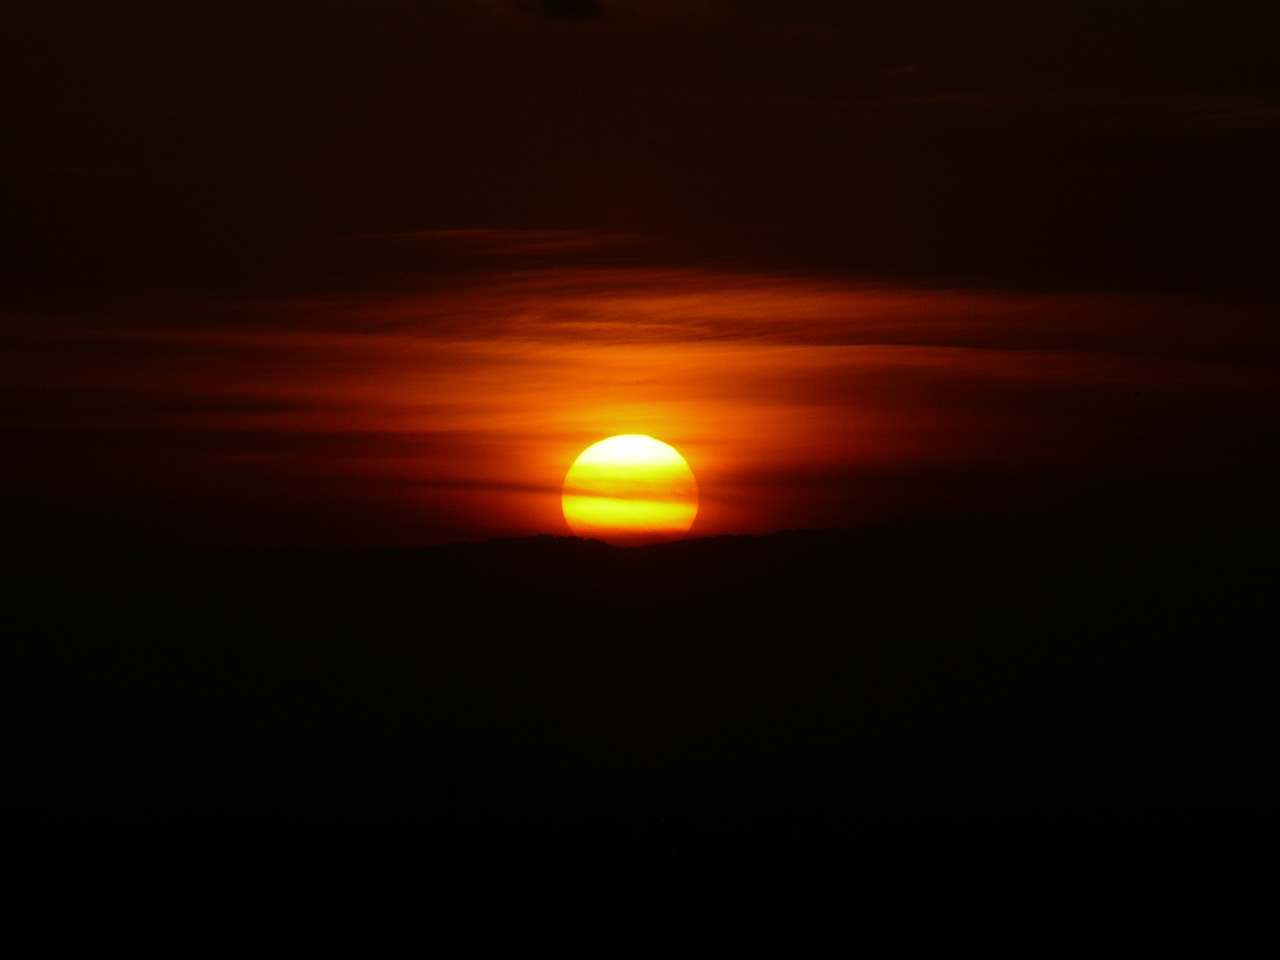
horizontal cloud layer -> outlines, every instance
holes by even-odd
[[[141,540],[172,545],[270,542],[363,545],[564,531],[558,497],[564,472],[580,450],[606,435],[635,432],[656,436],[683,451],[698,477],[704,500],[695,535],[848,524],[901,515],[1001,512],[1066,513],[1251,495],[1279,479],[1274,338],[1262,309],[1139,298],[891,288],[804,277],[664,268],[603,266],[525,269],[474,276],[420,294],[341,300],[124,304],[11,324],[4,346],[4,483],[12,519],[119,515]],[[518,248],[521,236],[480,235],[486,244]],[[138,525],[150,508],[164,523]]]

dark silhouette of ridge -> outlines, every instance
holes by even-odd
[[[6,809],[34,816],[370,816],[488,823],[534,818],[613,818],[625,822],[860,824],[886,818],[1055,818],[1259,815],[1277,800],[1270,770],[1276,745],[1277,511],[1267,508],[1050,525],[950,521],[700,539],[630,549],[553,536],[367,552],[242,552],[183,558],[48,551],[9,542],[4,680]]]

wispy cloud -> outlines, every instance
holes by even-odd
[[[264,539],[263,512],[295,517],[288,538],[336,546],[503,534],[564,531],[556,496],[567,464],[589,443],[616,432],[652,433],[685,451],[702,484],[703,506],[694,533],[708,534],[842,523],[929,511],[1070,510],[1077,501],[1203,496],[1280,479],[1273,411],[1280,402],[1274,338],[1263,310],[1102,296],[1013,295],[971,290],[914,290],[789,276],[615,266],[523,270],[488,274],[427,293],[392,298],[205,304],[198,310],[160,302],[132,312],[117,305],[104,317],[37,318],[11,326],[0,359],[5,384],[4,465],[7,500],[54,512],[68,501],[186,502],[190,511],[220,510],[217,536],[239,543]],[[181,539],[185,514],[176,507],[161,536]]]
[[[607,233],[570,229],[548,230],[525,230],[490,228],[464,228],[378,235],[377,239],[407,243],[436,244],[458,248],[477,255],[506,256],[540,256],[614,250],[638,244],[643,239],[631,234]]]
[[[890,74],[889,80],[909,79],[911,89],[898,91],[880,90],[824,97],[765,96],[756,107],[765,114],[807,118],[824,123],[968,123],[986,125],[1016,121],[1049,130],[1086,132],[1106,130],[1219,132],[1280,127],[1280,97],[1214,93],[1191,93],[1145,95],[1116,91],[1031,92],[1002,89],[953,89],[920,80],[921,72],[904,68],[903,74]]]

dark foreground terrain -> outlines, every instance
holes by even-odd
[[[439,843],[582,840],[667,853],[746,843],[923,843],[949,836],[985,846],[1054,837],[1063,845],[1138,836],[1153,850],[1213,842],[1249,849],[1277,801],[1277,513],[1268,509],[1037,526],[955,522],[711,539],[627,550],[551,537],[369,553],[241,553],[181,559],[115,554],[11,540],[3,647],[4,810],[11,835],[69,835],[125,823],[156,831],[304,830],[304,825],[433,836]]]

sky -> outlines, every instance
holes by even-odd
[[[702,500],[692,536],[949,516],[1052,518],[1254,502],[1273,498],[1280,476],[1279,232],[1280,14],[1274,4],[836,2],[825,0],[427,0],[232,3],[17,3],[0,24],[4,270],[0,294],[0,522],[11,529],[169,551],[244,546],[376,547],[568,532],[559,511],[559,484],[579,451],[607,435],[644,432],[677,446],[697,474]]]

